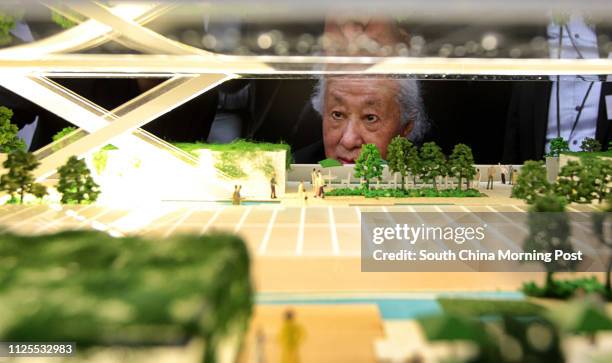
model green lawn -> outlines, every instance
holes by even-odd
[[[216,345],[228,336],[241,337],[246,328],[252,309],[252,287],[249,275],[249,258],[246,246],[240,238],[224,234],[174,237],[159,241],[149,240],[138,237],[113,238],[104,233],[75,231],[34,237],[7,235],[0,235],[0,341],[76,341],[79,350],[90,346],[128,346],[183,345],[193,338],[201,338],[207,345],[204,362],[214,362]]]

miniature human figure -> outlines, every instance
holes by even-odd
[[[316,181],[316,176],[317,178],[316,170],[314,167],[311,173],[311,182],[313,195],[316,197],[318,189],[317,190]]]
[[[235,185],[234,191],[232,195],[232,204],[235,205],[240,205],[240,197],[239,186],[237,185]]]
[[[501,180],[502,184],[506,184],[506,180],[507,168],[505,165],[500,165],[502,164],[498,163],[498,168],[499,166]]]
[[[513,171],[511,179],[513,185],[515,185],[516,184],[519,172],[518,170],[514,171]]]
[[[495,174],[495,167],[496,166],[492,165],[488,167],[488,173],[487,171],[488,176],[487,183],[487,188],[485,189],[493,189],[493,182]]]
[[[281,363],[300,363],[299,349],[305,337],[305,333],[303,327],[295,321],[293,310],[287,310],[285,313],[284,320],[278,337],[281,349]]]
[[[266,363],[265,354],[265,345],[266,339],[264,331],[259,327],[256,332],[254,346],[254,363]]]
[[[324,198],[324,190],[325,182],[322,174],[319,169],[319,171],[317,171],[317,188],[318,186],[317,194],[320,198]]]
[[[479,190],[480,184],[481,175],[480,168],[477,168],[477,172],[475,176],[474,183],[474,184],[477,190],[478,188]]]
[[[273,173],[270,180],[271,195],[271,199],[275,199],[277,198],[276,193],[276,184],[275,173]]]

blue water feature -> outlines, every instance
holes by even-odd
[[[259,294],[257,298],[257,303],[261,305],[337,305],[362,304],[377,305],[383,320],[405,320],[414,319],[420,317],[442,313],[442,310],[436,299],[440,297],[469,298],[496,299],[504,300],[525,299],[523,294],[515,292],[471,292],[467,293],[459,292],[447,293],[423,294],[416,294],[412,297],[408,294],[402,294],[401,297],[380,295],[372,295],[372,297],[365,297],[361,294],[354,296],[344,296],[340,297],[334,296],[327,297],[319,295],[311,297],[304,296],[292,297],[288,294]],[[425,297],[422,295],[431,295]]]

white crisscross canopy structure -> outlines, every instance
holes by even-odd
[[[451,58],[285,56],[228,55],[218,54],[194,47],[166,37],[146,27],[147,23],[166,14],[175,5],[170,2],[122,2],[104,3],[93,1],[40,1],[54,10],[58,6],[80,14],[85,20],[73,27],[53,36],[26,44],[0,49],[0,85],[65,119],[79,128],[71,142],[64,145],[43,148],[35,153],[42,162],[35,175],[40,179],[47,178],[72,155],[84,156],[109,143],[147,158],[162,158],[183,167],[195,165],[193,157],[141,129],[140,127],[229,79],[240,77],[294,77],[298,75],[338,74],[381,75],[412,75],[443,74],[466,75],[605,75],[612,74],[612,59],[571,60],[551,59],[497,59]],[[50,78],[66,76],[91,77],[149,77],[153,76],[169,78],[154,88],[113,110],[107,110],[59,85]],[[140,54],[92,54],[83,52],[114,40]]]

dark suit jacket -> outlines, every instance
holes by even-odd
[[[503,163],[520,164],[527,160],[538,160],[543,159],[546,141],[546,133],[548,122],[548,114],[552,82],[544,81],[524,81],[515,83],[510,103],[506,127],[505,142],[503,156]],[[607,115],[604,96],[612,94],[612,82],[602,83],[596,132],[595,137],[607,151],[607,144],[612,138],[612,132],[611,121],[607,119]]]

